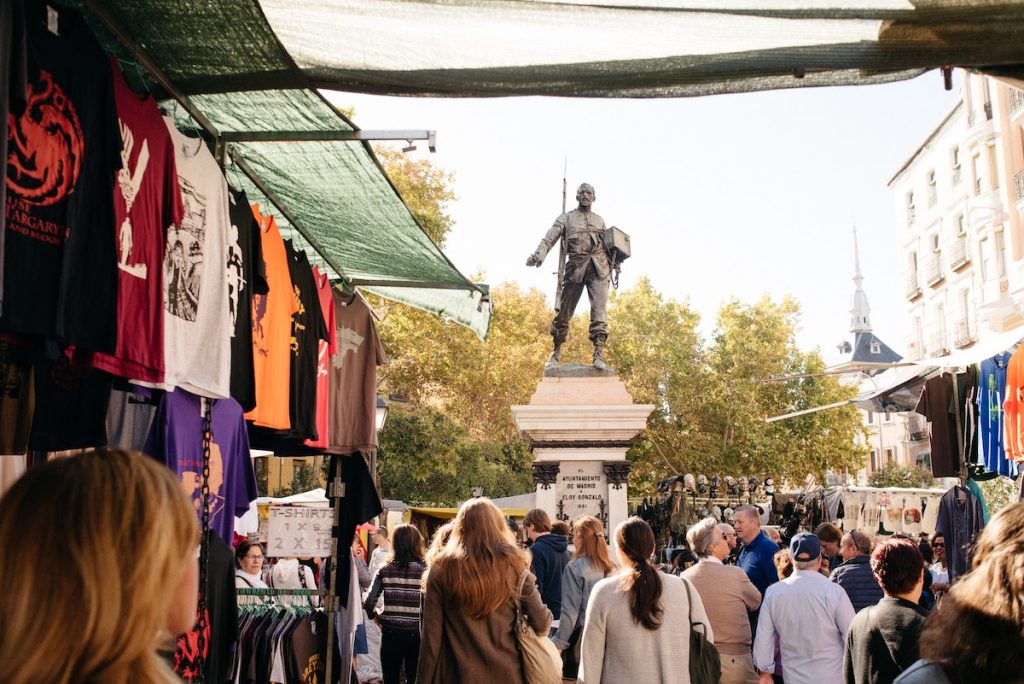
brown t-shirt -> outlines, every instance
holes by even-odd
[[[330,396],[328,452],[343,454],[377,449],[377,437],[375,424],[377,367],[386,363],[385,353],[378,337],[369,307],[359,296],[350,297],[334,291],[335,323],[336,327],[332,334],[336,336],[337,350],[330,364]]]
[[[925,416],[931,425],[930,445],[933,477],[955,477],[958,473],[957,435],[954,418],[949,414],[953,395],[951,375],[946,373],[927,381],[915,411]]]

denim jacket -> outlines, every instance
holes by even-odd
[[[552,640],[560,650],[569,646],[569,640],[575,628],[584,624],[587,603],[591,592],[596,583],[607,576],[601,568],[592,564],[588,558],[581,557],[571,561],[565,568],[562,575],[562,589],[561,610],[559,626]]]

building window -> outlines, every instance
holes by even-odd
[[[928,172],[928,202],[930,208],[937,203],[937,189],[936,174],[934,170]]]
[[[885,422],[891,422],[891,413],[888,411],[886,411],[885,414]]]
[[[914,196],[913,191],[909,191],[906,196],[907,217],[907,221],[908,225],[912,223],[915,219],[915,211]]]
[[[885,449],[886,463],[888,465],[895,463],[895,457],[893,449]]]
[[[988,171],[990,179],[990,185],[992,189],[997,189],[999,186],[999,175],[997,165],[997,153],[994,145],[988,145]]]
[[[951,166],[952,170],[951,179],[951,185],[955,186],[959,184],[961,180],[961,173],[960,152],[958,147],[953,147],[951,154]]]
[[[877,456],[877,452],[873,449],[870,456],[871,468],[872,471],[876,471],[878,469]]]
[[[954,218],[954,227],[956,231],[956,236],[964,236],[966,233],[963,214],[957,214]]]
[[[1004,236],[1002,231],[994,233],[996,242],[995,247],[996,251],[997,273],[1000,278],[1004,277],[1006,273],[1006,250]]]
[[[872,342],[870,345],[870,354],[881,354],[881,347],[880,343],[876,342]]]
[[[980,156],[980,152],[972,155],[972,169],[974,181],[974,195],[976,196],[981,194],[983,182],[981,177],[982,171]]]
[[[868,417],[868,424],[873,424],[874,422],[874,412],[870,411],[868,413],[867,411]]]
[[[939,241],[939,237],[938,233],[934,233],[929,236],[929,242],[931,249],[932,253],[940,253]]]

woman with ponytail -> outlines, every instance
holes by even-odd
[[[582,639],[582,658],[579,681],[588,684],[619,682],[671,682],[689,683],[690,606],[688,596],[693,596],[692,619],[705,625],[709,622],[698,593],[691,585],[688,593],[685,579],[659,572],[651,562],[655,549],[654,533],[646,522],[634,516],[622,522],[615,530],[616,548],[622,570],[614,575],[598,582],[591,593]],[[707,627],[707,638],[713,643],[713,631]]]

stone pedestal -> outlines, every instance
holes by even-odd
[[[528,442],[534,456],[533,473],[536,486],[536,505],[554,518],[570,521],[582,515],[592,515],[601,519],[611,537],[616,526],[628,516],[627,485],[630,465],[624,456],[638,434],[646,427],[647,418],[655,406],[634,404],[623,382],[611,371],[602,371],[576,364],[566,364],[547,369],[528,405],[512,406],[513,418],[520,433]]]

